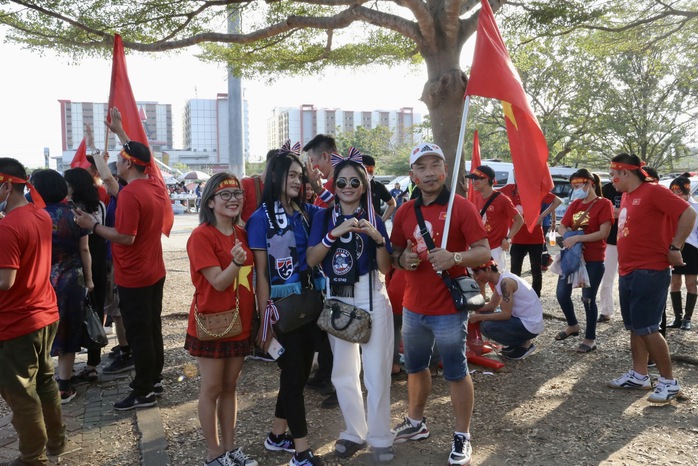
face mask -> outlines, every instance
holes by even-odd
[[[571,196],[571,200],[583,199],[587,197],[587,193],[583,188],[573,189]]]
[[[4,201],[0,202],[0,212],[4,212],[6,208],[8,201],[10,193],[9,191]]]

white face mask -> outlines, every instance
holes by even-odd
[[[0,212],[4,212],[7,206],[8,201],[9,197],[11,191],[8,191],[8,193],[4,201],[0,202]],[[4,186],[5,183],[4,182],[2,186]]]
[[[572,201],[579,199],[583,199],[587,197],[587,192],[582,188],[577,188],[572,191],[571,198]]]

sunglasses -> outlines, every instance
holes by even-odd
[[[232,199],[234,195],[234,197],[239,200],[243,199],[244,195],[244,191],[242,190],[238,190],[234,191],[222,191],[215,194],[215,196],[219,196],[223,201],[228,201]]]
[[[361,185],[361,180],[357,178],[354,177],[348,180],[346,178],[342,177],[336,180],[336,187],[340,189],[346,188],[348,184],[349,186],[350,184],[351,188],[356,189],[360,187]]]

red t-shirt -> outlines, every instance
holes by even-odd
[[[236,308],[236,289],[238,294],[239,312],[243,330],[241,334],[223,341],[241,341],[249,338],[255,309],[255,298],[253,284],[253,269],[254,259],[253,254],[249,248],[245,229],[235,225],[235,234],[226,236],[213,226],[206,224],[202,224],[193,231],[187,242],[187,252],[189,257],[191,278],[195,288],[195,297],[191,305],[187,333],[192,336],[197,336],[194,312],[194,302],[196,302],[198,312],[202,314],[222,312]],[[241,268],[237,279],[230,288],[222,292],[216,290],[200,271],[204,269],[217,266],[223,269],[227,268],[232,260],[231,250],[235,244],[236,238],[241,242],[247,254],[247,258]]]
[[[584,234],[591,234],[599,231],[602,224],[609,221],[613,224],[614,220],[613,215],[613,205],[610,200],[602,197],[597,197],[587,214],[579,226],[584,232]],[[605,239],[591,242],[583,242],[583,257],[586,262],[597,261],[604,261],[605,257],[606,242]],[[583,215],[587,208],[589,208],[589,203],[584,203],[579,199],[572,202],[566,211],[560,223],[566,227],[571,228],[574,222]]]
[[[541,225],[536,225],[531,233],[530,231],[529,233],[528,226],[524,224],[512,239],[511,244],[545,244],[545,239]],[[523,209],[518,191],[515,184],[508,184],[498,190],[510,199],[519,213],[523,216]],[[543,198],[542,204],[549,204],[553,202],[555,198],[555,194],[549,193]]]
[[[135,242],[130,246],[112,243],[112,252],[114,263],[114,278],[117,285],[130,288],[138,288],[153,285],[165,276],[166,272],[163,259],[161,239],[166,195],[159,182],[152,177],[130,181],[120,192],[115,216],[115,228],[120,234],[135,235]]]
[[[399,208],[394,218],[391,242],[394,246],[405,248],[409,239],[412,243],[413,252],[418,253],[422,261],[416,270],[405,272],[406,289],[403,298],[403,306],[413,312],[429,315],[442,315],[456,313],[453,301],[441,278],[436,274],[427,258],[427,247],[419,231],[414,206],[415,200],[410,200]],[[471,244],[487,237],[479,214],[472,203],[463,197],[456,195],[454,201],[447,248],[450,251],[466,251]],[[427,227],[436,247],[441,247],[442,237],[447,212],[448,192],[445,188],[434,203],[420,207]],[[454,267],[447,271],[453,277],[465,275],[465,267]]]
[[[49,214],[42,209],[38,209],[32,204],[12,209],[4,219],[0,220],[0,269],[15,269],[16,273],[14,284],[9,290],[0,290],[0,341],[10,340],[31,333],[57,321],[59,317],[55,292],[50,282],[53,225]]]
[[[483,224],[488,238],[490,248],[493,249],[500,247],[503,240],[507,236],[514,217],[518,212],[510,199],[506,196],[500,194],[491,202],[486,211],[482,217]],[[489,199],[484,199],[479,192],[474,195],[474,202],[476,209],[480,212]]]
[[[675,226],[672,230],[667,225],[676,224],[680,215],[691,205],[664,187],[651,183],[644,183],[632,192],[623,194],[618,219],[618,234],[617,241],[619,265],[619,275],[626,275],[638,269],[651,270],[663,270],[670,267],[668,260],[669,247],[676,231]]]
[[[324,184],[324,188],[331,192],[332,194],[336,193],[333,185],[333,181],[330,177]],[[324,208],[328,207],[328,204],[326,203],[318,196],[314,203],[314,205],[316,205]]]
[[[258,204],[261,203],[261,198],[264,188],[264,184],[260,177],[257,176],[253,177],[244,177],[241,181],[242,188],[244,192],[244,200],[241,215],[242,222],[247,222],[252,213],[258,208]],[[255,185],[255,179],[259,179],[259,185],[260,197],[258,200]]]

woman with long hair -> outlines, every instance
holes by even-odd
[[[385,286],[376,271],[386,274],[391,270],[391,249],[384,223],[374,210],[368,176],[359,151],[351,147],[348,158],[333,153],[335,206],[318,213],[314,219],[307,255],[309,265],[322,264],[327,280],[327,296],[368,311],[372,320],[370,340],[366,343],[353,343],[328,335],[334,358],[331,381],[335,387],[346,428],[335,443],[335,455],[341,458],[349,458],[368,443],[377,462],[393,461],[393,435],[390,429],[390,389],[394,334],[392,316]],[[367,399],[368,409],[365,411],[360,379],[363,361],[363,380],[368,392]]]
[[[558,233],[564,238],[563,243],[564,248],[571,248],[578,243],[583,243],[583,256],[588,274],[590,286],[582,289],[582,297],[586,318],[585,338],[575,351],[582,353],[587,353],[596,349],[596,326],[598,315],[596,296],[604,273],[605,243],[613,221],[613,204],[607,199],[602,197],[599,177],[585,169],[580,169],[571,176],[570,181],[573,188],[572,201],[558,227]],[[571,336],[579,336],[580,326],[576,317],[572,300],[572,285],[566,277],[561,276],[558,280],[557,289],[557,298],[567,321],[567,328],[555,335],[555,340],[561,341]],[[568,232],[577,232],[569,236]]]
[[[252,330],[255,311],[255,299],[252,288],[253,257],[247,242],[247,235],[240,222],[244,194],[237,177],[228,173],[218,173],[209,180],[202,194],[199,214],[200,224],[192,233],[187,243],[191,277],[195,288],[195,294],[191,305],[185,347],[197,359],[201,375],[198,408],[198,416],[207,446],[206,466],[230,465],[257,466],[257,462],[244,453],[241,448],[234,449],[237,412],[236,385],[242,368],[244,357],[252,353]],[[236,308],[242,327],[242,332],[233,337],[202,341],[197,337],[198,315],[228,311]]]
[[[267,450],[294,452],[290,466],[314,466],[323,464],[319,457],[314,456],[309,444],[303,390],[311,370],[315,349],[315,341],[321,336],[314,320],[290,332],[275,331],[271,326],[274,300],[296,294],[308,289],[321,290],[324,285],[324,276],[309,267],[306,258],[310,221],[320,208],[306,203],[303,165],[299,159],[300,145],[291,146],[289,140],[268,163],[261,206],[252,214],[246,225],[250,247],[254,254],[257,306],[259,314],[264,316],[257,337],[257,344],[267,352],[274,336],[286,351],[276,360],[281,372],[274,419],[272,429],[264,443]]]
[[[53,224],[51,282],[57,296],[59,315],[59,325],[50,355],[58,357],[58,382],[62,405],[69,402],[78,394],[71,382],[76,352],[81,351],[83,331],[83,305],[86,289],[90,291],[94,288],[91,273],[91,259],[88,244],[88,231],[81,229],[76,223],[70,206],[64,202],[68,193],[68,187],[64,178],[56,170],[42,169],[32,173],[31,181],[46,203],[46,210],[51,217]]]
[[[89,172],[82,168],[74,168],[64,171],[64,177],[68,187],[68,199],[73,201],[76,206],[93,217],[94,222],[104,225],[106,220],[106,208],[99,198],[98,191]],[[91,269],[94,286],[94,291],[90,294],[93,307],[103,322],[104,316],[104,307],[106,295],[107,277],[107,244],[105,239],[96,234],[89,234],[88,243],[91,259]],[[85,368],[76,375],[79,380],[91,382],[96,382],[98,378],[97,367],[101,361],[101,348],[88,348],[88,356]]]
[[[691,319],[698,297],[698,222],[696,222],[692,231],[685,243],[682,254],[685,265],[673,267],[672,272],[670,290],[670,295],[675,317],[672,323],[666,327],[687,330],[691,329]],[[698,210],[698,204],[691,195],[691,183],[687,172],[670,182],[670,189],[675,194],[688,202],[694,210]],[[686,299],[685,314],[683,313],[681,288],[683,275],[687,292]]]

